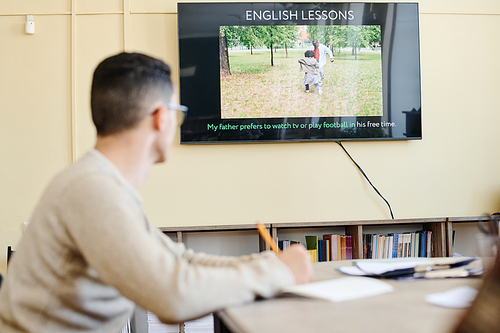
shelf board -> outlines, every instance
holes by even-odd
[[[235,231],[248,230],[252,229],[257,231],[255,224],[240,224],[236,225],[218,225],[196,226],[189,226],[167,227],[159,227],[160,230],[165,233],[174,232],[194,232],[227,231]],[[272,226],[268,223],[263,223],[266,228],[270,228]]]

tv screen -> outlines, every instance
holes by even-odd
[[[178,27],[180,70],[180,101],[189,107],[188,115],[181,129],[181,143],[280,142],[309,141],[386,140],[421,139],[421,102],[418,3],[359,3],[178,3]]]

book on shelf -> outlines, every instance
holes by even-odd
[[[350,260],[353,259],[352,256],[352,236],[348,235],[347,235],[345,236],[344,236],[346,240],[346,260]]]
[[[341,260],[346,260],[346,238],[343,236],[341,236]]]
[[[364,245],[365,251],[364,251],[366,255],[365,254],[364,259],[367,259],[372,258],[372,244],[373,238],[371,234],[364,234]]]
[[[410,237],[409,248],[410,253],[409,257],[415,257],[415,246],[416,236],[415,238],[416,233],[410,233]]]
[[[325,260],[324,255],[325,249],[326,251],[325,245],[325,241],[323,240],[318,239],[318,253],[317,251],[318,256],[317,261],[320,262],[326,261]]]
[[[393,237],[394,237],[391,233],[388,237],[386,247],[386,254],[387,258],[392,258],[392,254],[393,250],[392,248],[393,244]]]
[[[433,253],[432,238],[432,233],[431,231],[427,231],[426,234],[426,242],[427,248],[426,257],[433,257]]]
[[[415,234],[415,236],[414,251],[415,257],[417,257],[419,256],[420,246],[420,237],[417,231]]]
[[[309,250],[317,250],[318,248],[318,236],[312,235],[306,235],[305,238],[306,244],[306,248]]]
[[[308,251],[311,257],[311,262],[317,262],[317,250],[315,249],[309,250],[308,248],[307,253]]]
[[[395,233],[392,234],[393,239],[392,248],[391,258],[397,258],[398,252],[398,244],[399,234]]]
[[[377,244],[377,258],[382,258],[384,257],[384,253],[385,241],[386,236],[382,235],[377,235],[378,239]]]
[[[422,230],[418,231],[418,232],[420,240],[420,244],[423,246],[420,246],[419,251],[419,257],[425,257],[426,255],[426,246],[423,245],[426,244],[426,231]]]
[[[337,260],[342,260],[342,255],[341,251],[342,253],[341,244],[341,235],[336,235],[337,237]]]
[[[318,244],[318,236],[312,235],[306,235],[305,237],[306,245],[306,249],[310,252],[312,260],[312,262],[318,262],[318,255],[319,251]]]
[[[403,234],[397,234],[399,235],[398,239],[398,243],[397,254],[396,258],[399,258],[403,256],[403,248],[404,238],[405,238]]]
[[[318,262],[321,262],[330,261],[330,254],[329,256],[330,248],[329,250],[330,246],[328,238],[327,240],[322,239],[324,240],[318,240],[318,250],[319,248],[318,255]]]

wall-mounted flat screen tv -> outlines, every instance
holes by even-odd
[[[398,140],[421,139],[421,96],[418,3],[228,3],[178,3],[178,27],[180,66],[180,101],[189,107],[188,115],[181,129],[181,143],[218,143],[377,140]]]

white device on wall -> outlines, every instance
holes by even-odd
[[[25,34],[27,34],[31,35],[35,33],[35,24],[33,20],[33,15],[27,15],[27,20],[25,24]]]

